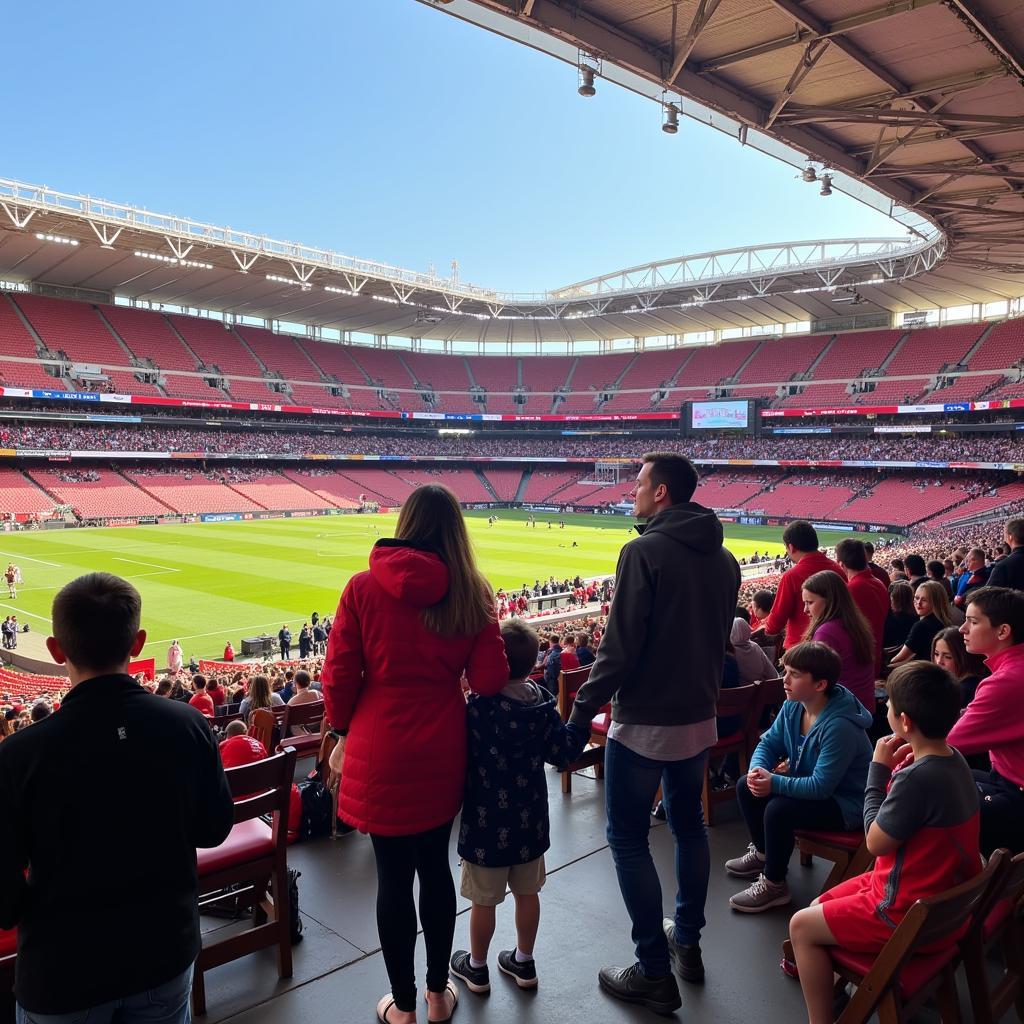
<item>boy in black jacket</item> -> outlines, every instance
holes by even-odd
[[[497,968],[514,979],[519,988],[534,988],[538,981],[532,953],[540,919],[539,893],[545,880],[544,853],[550,847],[547,787],[543,764],[549,763],[563,771],[580,753],[588,738],[584,731],[562,722],[552,693],[527,680],[536,663],[539,641],[536,633],[522,621],[512,620],[501,625],[511,674],[508,685],[495,697],[469,696],[467,709],[468,739],[467,780],[457,849],[462,859],[461,894],[473,903],[470,919],[471,951],[457,950],[451,958],[451,972],[476,994],[490,991],[487,953],[495,927],[495,907],[504,901],[507,887],[513,894],[516,906],[517,948],[499,952]]]

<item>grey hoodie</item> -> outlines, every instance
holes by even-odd
[[[645,527],[637,527],[641,535],[623,547],[616,571],[616,586],[607,626],[587,683],[579,691],[570,720],[586,730],[601,707],[612,699],[612,721],[638,725],[682,725],[706,721],[715,716],[726,644],[732,625],[740,582],[740,570],[735,558],[722,546],[723,527],[713,511],[691,501],[673,505],[651,518]]]
[[[750,625],[744,619],[737,617],[733,622],[730,638],[739,670],[739,685],[746,685],[752,682],[778,678],[778,672],[762,648],[750,640],[751,632]]]

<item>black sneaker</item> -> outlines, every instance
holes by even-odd
[[[681,1007],[682,1002],[677,984],[672,974],[659,978],[648,978],[642,972],[638,962],[627,968],[605,967],[599,970],[599,984],[602,990],[623,1001],[640,1004],[656,1013],[669,1015]]]
[[[674,968],[684,980],[693,983],[704,982],[705,973],[700,945],[685,945],[678,943],[675,937],[675,924],[671,918],[664,918],[663,926],[669,948],[670,955]]]
[[[500,971],[513,978],[519,988],[536,988],[538,983],[535,961],[531,958],[528,962],[519,962],[516,957],[516,949],[498,952],[497,964]]]
[[[472,966],[469,952],[464,950],[458,950],[453,953],[450,962],[450,970],[452,975],[462,981],[470,991],[476,994],[486,994],[490,992],[489,971],[486,965],[478,968]]]

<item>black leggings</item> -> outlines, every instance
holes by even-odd
[[[416,1012],[415,953],[417,918],[413,892],[414,875],[419,878],[419,920],[423,930],[427,956],[427,989],[433,992],[444,992],[447,982],[456,918],[456,899],[448,852],[452,821],[432,830],[408,836],[386,837],[371,835],[378,875],[377,922],[382,951],[396,1006],[402,1012]]]

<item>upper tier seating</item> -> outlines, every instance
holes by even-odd
[[[955,504],[963,502],[968,496],[961,484],[950,481],[943,481],[941,486],[935,486],[935,481],[930,479],[891,478],[879,482],[870,493],[860,497],[838,513],[839,517],[854,522],[870,522],[904,526],[919,522],[930,517]]]
[[[264,372],[256,359],[233,332],[220,322],[199,317],[176,315],[168,316],[169,321],[184,339],[196,356],[207,366],[217,366],[222,374],[260,378]]]
[[[945,365],[959,363],[981,335],[984,325],[974,323],[936,328],[926,328],[912,331],[886,369],[887,375],[904,375],[923,372],[935,372]]]
[[[1024,358],[1024,317],[1001,322],[994,325],[986,338],[970,361],[969,368],[973,370],[1004,369],[1012,367]]]
[[[740,384],[783,382],[805,372],[819,355],[830,339],[830,334],[786,337],[765,340],[745,367],[739,379]]]
[[[876,382],[874,390],[855,395],[854,403],[858,405],[873,405],[912,404],[918,401],[928,383],[927,379],[921,378],[914,380],[894,380],[884,379]]]
[[[470,381],[465,363],[461,357],[436,354],[405,352],[402,357],[419,384],[427,386],[436,393],[435,409],[447,411],[468,413],[481,411],[480,406],[472,402],[469,392]],[[443,394],[439,392],[455,392]]]
[[[969,516],[975,516],[1014,503],[1019,507],[1024,501],[1024,482],[1015,482],[996,488],[994,493],[981,495],[970,499],[967,503],[954,505],[926,522],[926,527],[931,528],[941,527],[961,520]]]
[[[530,356],[520,358],[522,383],[531,393],[526,404],[522,409],[523,415],[546,415],[551,413],[553,400],[550,393],[565,385],[574,367],[580,360],[574,357],[560,356]],[[575,373],[573,373],[572,386],[575,386]]]
[[[987,374],[989,375],[967,376],[957,377],[946,387],[926,393],[923,400],[927,403],[945,403],[969,401],[985,395],[988,390],[1005,378],[1000,374]]]
[[[821,381],[840,379],[847,380],[856,378],[866,370],[875,370],[881,365],[905,332],[897,330],[863,331],[837,335],[813,373],[813,379]]]
[[[985,396],[985,400],[998,400],[1018,398],[1024,397],[1024,380],[1019,380],[999,386]]]
[[[171,511],[169,507],[119,474],[109,470],[95,470],[99,480],[83,482],[69,482],[61,480],[59,472],[33,468],[29,473],[30,477],[54,496],[59,503],[70,505],[86,518],[101,518],[113,515],[122,516],[141,516],[164,515]]]
[[[465,359],[476,384],[487,390],[487,413],[518,413],[522,407],[514,403],[510,393],[519,383],[519,360],[500,357],[488,357],[483,356]]]
[[[300,345],[297,339],[287,335],[280,335],[265,329],[242,325],[238,325],[234,329],[261,362],[266,366],[267,370],[279,372],[284,379],[296,381],[318,381],[322,378],[318,368]]]
[[[184,345],[163,316],[151,311],[121,306],[103,306],[103,313],[133,354],[140,358],[149,358],[162,370],[175,370],[195,372],[198,368],[196,360]],[[200,379],[200,386],[208,388]]]
[[[57,502],[18,470],[4,468],[0,468],[0,513],[12,513],[16,515],[24,515],[34,513],[45,513],[51,511]]]
[[[174,511],[184,513],[206,513],[255,511],[261,508],[258,504],[228,487],[197,472],[161,473],[152,474],[127,471],[123,474],[145,491]]]
[[[287,395],[271,391],[267,383],[263,381],[243,380],[234,378],[230,378],[225,381],[225,386],[232,399],[239,402],[252,402],[268,404],[288,403]]]
[[[513,502],[523,477],[523,469],[502,469],[488,468],[484,473],[499,501],[504,501]]]
[[[6,294],[0,292],[0,355],[7,357],[0,361],[0,386],[52,389],[63,387],[61,380],[46,373],[42,364],[38,362],[38,354],[35,340],[24,325],[10,299]]]
[[[853,404],[853,399],[848,392],[848,385],[843,383],[817,384],[811,384],[805,386],[802,392],[788,397],[777,403],[779,407],[790,408],[811,408],[848,407]]]
[[[678,385],[690,387],[697,386],[712,388],[724,379],[735,375],[760,342],[756,339],[745,339],[737,341],[726,341],[714,346],[703,346],[696,349],[683,368],[678,380]],[[691,392],[684,397],[695,399],[703,397]]]

